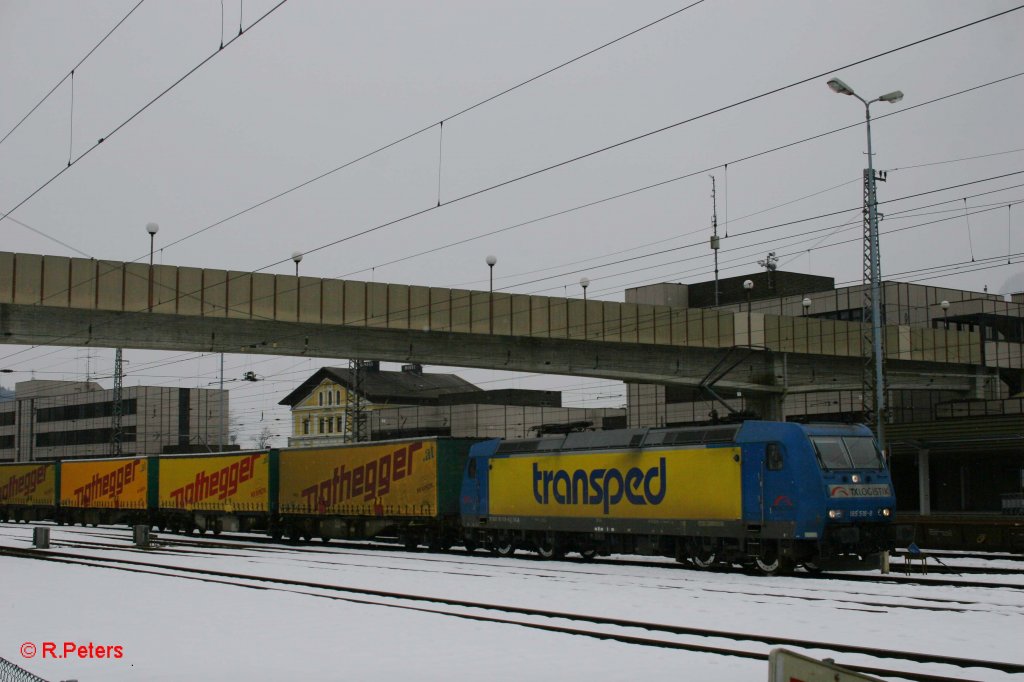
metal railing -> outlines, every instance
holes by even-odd
[[[25,670],[19,666],[1,657],[0,658],[0,682],[47,682],[45,679],[38,676]]]

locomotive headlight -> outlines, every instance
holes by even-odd
[[[860,483],[861,479],[860,475],[854,474],[851,477],[851,482],[855,484]]]
[[[881,508],[879,511],[880,515],[887,518],[891,516],[892,512],[890,508]]]
[[[842,510],[836,509],[828,509],[828,515],[829,519],[841,519],[843,515]]]

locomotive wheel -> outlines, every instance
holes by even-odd
[[[475,552],[478,547],[477,541],[470,539],[466,539],[463,543],[464,548],[467,553],[471,553]]]
[[[587,561],[591,561],[595,558],[597,554],[597,550],[593,548],[587,548],[589,549],[584,549],[579,552],[582,558]]]
[[[493,549],[494,553],[502,557],[508,557],[513,555],[515,551],[515,546],[513,541],[508,538],[501,538],[495,542]]]
[[[822,568],[818,565],[812,562],[804,562],[803,566],[806,571],[810,574],[815,575],[822,573]]]
[[[711,568],[716,563],[716,553],[710,549],[700,548],[690,557],[691,562],[698,568],[704,570]]]
[[[766,575],[785,575],[791,573],[795,563],[788,557],[773,554],[765,557],[757,557],[755,560],[758,568]]]

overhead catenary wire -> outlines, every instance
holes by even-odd
[[[746,98],[596,149],[585,153],[470,192],[400,217],[309,249],[306,253],[314,253],[395,225],[431,212],[545,173],[647,138],[733,109],[824,77],[831,73],[863,64],[951,34],[1009,14],[1024,9],[1024,4],[1009,9],[875,54],[843,65],[835,66],[821,72]],[[433,128],[438,123],[432,123],[416,131],[270,197],[203,228],[195,231],[165,246],[169,248],[247,213],[378,153]],[[260,267],[257,272],[284,263],[287,258]],[[452,115],[443,120],[451,120]]]
[[[0,146],[7,139],[69,78],[73,76],[74,73],[134,12],[142,5],[145,0],[139,0],[129,11],[96,45],[69,70],[67,74],[54,85],[18,122],[13,128],[0,139]]]
[[[208,63],[222,51],[218,49],[202,60],[183,75],[147,102],[98,141],[85,149],[80,155],[71,160],[68,164],[8,210],[0,218],[0,222],[33,198],[101,145],[128,125],[151,106],[161,99],[197,71]],[[281,0],[249,26],[250,29],[257,25],[289,0]],[[226,43],[226,48],[242,36],[241,30],[239,36]]]
[[[170,248],[257,209],[383,152],[436,127],[440,129],[442,135],[439,145],[443,142],[443,124],[529,84],[599,51],[660,23],[704,2],[699,0],[684,7],[568,60],[445,117],[438,122],[429,124],[390,142],[377,147],[372,150],[245,208],[169,243],[163,248]],[[441,182],[440,163],[439,161],[438,184],[438,198],[436,208],[442,205],[440,194]]]
[[[695,170],[664,180],[628,190],[507,226],[475,235],[385,262],[371,267],[379,268],[398,263],[487,237],[517,229],[526,226],[650,190],[722,168],[748,161],[863,125],[862,120],[854,123],[753,153],[740,158]],[[1024,72],[1014,74],[931,99],[926,101],[875,117],[876,121],[887,117],[900,115],[919,108],[1023,76]],[[337,275],[336,278],[344,278],[368,270],[364,268]],[[744,216],[731,221],[737,222],[750,216]],[[860,177],[854,182],[860,182]]]

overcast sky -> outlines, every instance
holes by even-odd
[[[487,289],[486,254],[496,254],[495,289],[578,297],[580,276],[590,278],[589,297],[620,301],[626,287],[661,281],[695,282],[710,279],[711,173],[717,178],[722,277],[744,274],[773,249],[782,269],[831,276],[840,284],[860,282],[860,177],[866,161],[864,125],[750,159],[745,157],[863,121],[863,104],[830,91],[824,81],[836,74],[868,99],[899,88],[907,95],[900,104],[874,103],[872,127],[876,167],[892,171],[879,187],[879,201],[973,183],[883,205],[883,277],[1000,293],[1024,290],[1024,204],[1024,174],[977,182],[1024,169],[1024,74],[1024,9],[849,68],[844,66],[1017,6],[1007,1],[771,2],[708,0],[467,112],[472,105],[691,4],[687,2],[286,2],[249,30],[276,2],[145,0],[73,73],[69,77],[0,146],[0,216],[18,206],[0,225],[2,250],[123,260],[148,259],[147,222],[159,222],[156,260],[168,264],[290,273],[292,251],[304,251],[303,275]],[[0,136],[6,135],[139,1],[0,0]],[[234,357],[226,361],[229,380],[252,370],[267,381],[232,384],[232,407],[252,433],[285,415],[275,402],[323,363],[317,359]],[[0,367],[19,370],[4,379],[109,377],[113,350],[0,347]],[[130,351],[126,384],[203,386],[218,379],[217,357]],[[585,379],[528,377],[469,370],[459,373],[484,387],[561,388],[567,404],[623,404],[621,385]],[[820,78],[469,197],[476,192],[820,74]],[[444,119],[418,135],[237,217],[224,219]],[[658,183],[666,184],[543,220],[535,219]],[[144,105],[214,53],[208,62],[121,128]],[[1006,77],[1006,81],[913,109],[917,105]],[[747,235],[755,230],[837,211],[842,213]],[[345,237],[433,208],[361,237]]]

